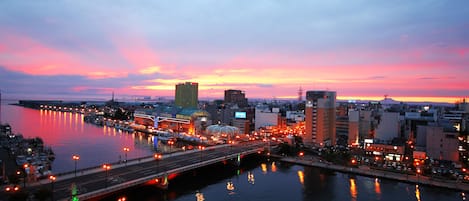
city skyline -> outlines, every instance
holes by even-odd
[[[398,101],[428,101],[453,103],[469,96],[469,39],[465,36],[469,35],[469,3],[464,1],[439,2],[435,1],[392,2],[384,1],[362,1],[346,4],[337,1],[327,2],[298,1],[294,2],[260,1],[253,2],[227,1],[199,1],[131,3],[110,1],[94,2],[49,1],[33,2],[1,1],[0,6],[4,9],[0,16],[0,89],[4,98],[83,96],[81,97],[109,97],[113,91],[118,96],[130,96],[173,97],[176,83],[199,82],[199,98],[222,98],[224,90],[237,89],[245,91],[248,98],[260,98],[297,99],[300,86],[304,91],[311,90],[328,90],[337,91],[337,99],[381,100],[385,94]]]

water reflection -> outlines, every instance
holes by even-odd
[[[267,173],[267,165],[264,163],[261,164],[261,169],[264,175],[265,174]]]
[[[375,186],[374,184],[375,188],[375,193],[378,195],[382,194],[381,193],[381,189],[380,185],[379,180],[378,178],[375,178],[375,184],[374,182]]]
[[[422,200],[420,198],[420,194],[419,185],[416,185],[415,188],[415,196],[417,200],[418,201]]]
[[[357,197],[357,193],[356,182],[354,178],[351,178],[349,179],[350,183],[350,194],[352,199],[350,200],[354,201],[358,200],[356,199]]]
[[[228,181],[226,185],[226,189],[228,190],[228,195],[232,195],[235,194],[234,189],[235,191],[235,187],[232,181]]]
[[[41,137],[47,147],[52,147],[55,154],[56,158],[52,164],[52,172],[59,173],[74,170],[74,161],[70,159],[71,154],[80,154],[80,166],[84,168],[86,167],[97,166],[105,162],[118,162],[118,154],[122,154],[122,147],[126,146],[132,149],[128,154],[128,159],[152,155],[153,151],[151,146],[148,146],[148,142],[145,137],[141,140],[131,138],[127,132],[119,132],[111,127],[102,127],[87,123],[85,123],[82,114],[67,112],[60,112],[48,110],[37,110],[11,105],[2,105],[2,123],[9,123],[12,127],[14,133],[21,133],[25,138],[37,137]]]
[[[277,167],[275,163],[276,162],[272,162],[271,167],[272,172],[276,172],[277,171]]]
[[[300,170],[298,171],[297,172],[297,173],[299,180],[302,185],[304,185],[304,172]]]
[[[197,201],[204,201],[205,199],[203,193],[199,192],[198,191],[195,195]]]
[[[250,170],[247,175],[248,181],[248,183],[253,184],[255,184],[255,180],[254,175]]]

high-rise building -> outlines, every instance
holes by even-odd
[[[306,91],[305,126],[306,132],[303,141],[306,144],[310,144],[318,146],[332,145],[336,145],[336,113],[335,109],[336,99],[336,92],[330,91]]]
[[[178,106],[185,108],[198,108],[198,83],[192,82],[184,82],[186,83],[181,83],[176,85],[175,96],[175,105]]]
[[[231,103],[236,104],[240,107],[244,107],[248,106],[246,97],[244,92],[240,90],[235,90],[229,89],[231,90],[225,90],[224,95],[224,102],[227,103]]]

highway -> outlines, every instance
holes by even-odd
[[[79,174],[78,176],[65,179],[58,179],[54,182],[46,183],[39,185],[29,187],[30,192],[34,192],[42,186],[50,189],[53,188],[53,200],[69,200],[71,197],[71,191],[72,183],[76,184],[78,190],[78,194],[81,200],[95,196],[106,194],[120,189],[127,188],[141,184],[155,178],[164,176],[165,174],[185,171],[208,165],[225,160],[229,158],[234,158],[239,153],[244,153],[248,151],[252,153],[262,149],[267,144],[260,142],[250,142],[220,147],[211,147],[204,149],[187,151],[181,154],[174,154],[171,156],[163,155],[160,160],[148,160],[134,164],[122,165],[119,167],[111,167],[106,172],[103,167],[102,171],[84,175]],[[87,195],[84,197],[81,195]]]

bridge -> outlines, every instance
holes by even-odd
[[[181,152],[177,152],[156,157],[152,156],[144,158],[128,161],[125,163],[104,165],[98,168],[77,170],[76,177],[74,172],[58,175],[50,179],[45,179],[35,183],[28,184],[28,188],[33,192],[42,187],[52,189],[53,194],[52,200],[72,200],[72,185],[76,187],[73,193],[80,200],[86,200],[113,193],[120,190],[150,182],[157,184],[156,179],[163,188],[166,184],[167,176],[172,174],[179,173],[195,169],[231,159],[235,159],[239,160],[240,157],[259,152],[265,148],[266,142],[255,142],[249,142],[203,148]]]

